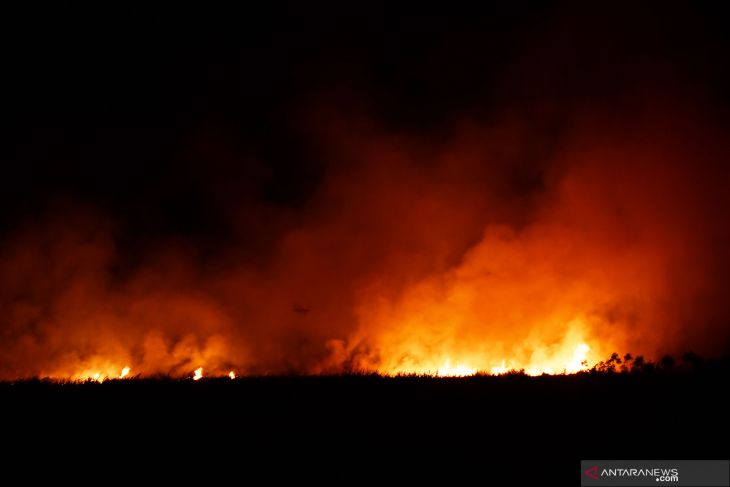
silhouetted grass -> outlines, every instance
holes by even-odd
[[[433,465],[454,464],[483,476],[485,485],[489,485],[489,470],[509,462],[518,465],[507,472],[542,472],[543,478],[554,478],[558,470],[577,482],[578,462],[581,458],[714,458],[724,455],[717,445],[725,445],[730,403],[724,391],[728,376],[727,360],[699,360],[691,356],[668,365],[666,360],[657,364],[624,355],[580,374],[531,377],[517,371],[499,376],[481,375],[447,378],[415,375],[388,377],[372,374],[316,376],[279,376],[201,379],[143,378],[78,383],[37,379],[0,383],[0,405],[3,420],[2,439],[5,447],[34,456],[42,447],[57,455],[64,452],[77,461],[173,457],[179,468],[187,463],[228,461],[244,476],[247,469],[273,461],[286,472],[292,459],[306,459],[307,464],[326,472],[335,464],[357,461],[361,468],[395,462],[397,469],[427,477]],[[511,485],[525,485],[522,477]]]

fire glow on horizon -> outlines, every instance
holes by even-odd
[[[307,33],[262,24],[259,43],[244,37],[189,47],[162,36],[102,47],[58,23],[58,33],[41,22],[36,37],[10,57],[9,135],[0,144],[4,170],[0,212],[0,382],[39,378],[98,382],[166,377],[191,383],[262,376],[364,374],[466,377],[477,375],[580,373],[618,353],[640,356],[648,363],[690,352],[711,360],[730,352],[730,127],[725,26],[706,7],[681,6],[608,9],[561,2],[553,8],[497,8],[498,12],[426,12],[396,28],[374,8],[339,23],[316,14]],[[387,26],[374,42],[371,29],[382,20]],[[74,15],[80,29],[98,24]]]
[[[382,375],[387,376],[410,375],[437,377],[467,377],[480,374],[497,376],[513,372],[522,372],[531,376],[562,374],[573,374],[590,369],[587,358],[590,348],[587,344],[582,343],[577,345],[573,353],[567,361],[563,357],[564,365],[555,367],[551,364],[558,362],[562,359],[556,358],[551,362],[542,366],[533,365],[527,369],[510,368],[505,365],[506,361],[502,360],[501,365],[493,366],[488,373],[485,369],[474,368],[464,363],[458,361],[452,362],[450,358],[446,359],[441,366],[435,369],[424,368],[402,369],[387,371],[377,371]],[[130,366],[124,366],[118,375],[108,375],[99,371],[84,371],[72,375],[70,380],[76,382],[83,382],[92,381],[100,383],[112,379],[128,379],[131,370]],[[204,379],[204,367],[199,367],[192,371],[190,378],[196,381]],[[235,379],[239,376],[232,370],[225,374],[212,374],[207,378],[224,378]],[[48,377],[52,379],[68,380],[68,377]]]
[[[695,148],[705,139],[683,118],[675,131],[687,140],[653,132],[654,123],[632,128],[632,137],[595,125],[553,157],[536,190],[505,191],[515,168],[498,157],[506,142],[525,134],[493,134],[490,128],[461,128],[442,150],[424,155],[423,140],[395,140],[386,134],[323,133],[323,141],[341,140],[338,157],[359,162],[326,171],[309,200],[292,215],[271,215],[276,228],[255,251],[236,239],[214,256],[198,257],[183,245],[163,244],[123,272],[118,272],[123,245],[115,240],[113,225],[95,209],[72,207],[20,228],[0,245],[0,307],[3,311],[0,381],[32,377],[102,381],[114,378],[148,377],[201,378],[288,374],[333,374],[371,372],[388,376],[414,374],[453,377],[522,371],[530,375],[573,373],[585,370],[615,352],[629,351],[650,358],[685,349],[710,354],[724,336],[727,265],[726,228],[708,217],[726,207],[723,171],[697,162]],[[245,236],[258,237],[255,225]],[[268,214],[251,217],[259,224]]]

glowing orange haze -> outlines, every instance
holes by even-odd
[[[138,264],[125,266],[114,221],[82,206],[60,205],[41,221],[24,225],[3,241],[0,250],[0,379],[42,376],[77,379],[164,374],[180,377],[286,373],[335,373],[355,370],[456,375],[524,369],[529,373],[575,372],[617,351],[650,356],[692,350],[712,355],[727,343],[725,299],[727,291],[727,173],[714,163],[727,155],[706,126],[679,117],[645,116],[626,129],[587,116],[568,138],[552,146],[544,162],[529,162],[530,147],[547,145],[529,128],[510,122],[497,127],[457,126],[448,141],[434,143],[381,134],[366,122],[320,119],[322,128],[311,136],[328,146],[320,188],[302,209],[282,211],[262,206],[238,211],[241,221],[268,223],[266,252],[246,244],[257,234],[244,232],[212,258],[195,254],[194,246],[178,241],[154,242]]]

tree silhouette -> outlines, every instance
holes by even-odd
[[[701,369],[704,364],[704,360],[700,356],[695,353],[690,351],[681,356],[684,367],[690,370],[695,371]]]
[[[664,370],[669,371],[673,369],[675,365],[675,361],[673,357],[669,355],[665,355],[660,361],[659,363],[660,367]]]
[[[634,359],[632,366],[632,371],[635,372],[641,372],[643,369],[645,365],[644,357],[640,355]]]

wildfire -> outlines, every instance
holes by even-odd
[[[461,377],[470,376],[476,374],[477,369],[472,368],[459,363],[451,367],[450,359],[446,359],[443,365],[437,371],[436,375],[440,377]]]
[[[559,374],[573,374],[588,369],[596,362],[597,358],[605,355],[605,351],[597,344],[589,346],[583,339],[586,334],[581,321],[576,320],[570,323],[570,327],[559,342],[555,343],[536,342],[532,344],[527,340],[511,354],[495,357],[486,351],[472,350],[467,347],[452,347],[441,349],[414,349],[406,356],[410,361],[403,360],[388,364],[383,367],[363,366],[363,370],[370,370],[386,376],[396,376],[402,374],[411,374],[438,377],[467,377],[479,374],[502,375],[517,371],[532,376]],[[45,377],[83,382],[91,381],[100,383],[112,379],[131,379],[132,365],[120,366],[121,360],[96,358],[74,373],[60,370]],[[239,376],[235,370],[221,371],[221,364],[208,361],[208,377],[227,377],[233,381]],[[187,377],[197,381],[204,378],[204,367],[200,366],[192,371],[192,375],[184,374],[170,374],[174,377]],[[137,370],[137,377],[149,375],[143,370]]]
[[[529,141],[533,125],[505,116],[506,126],[456,122],[436,144],[415,136],[382,132],[374,119],[363,132],[359,115],[328,119],[307,133],[318,153],[316,178],[306,178],[306,191],[281,208],[255,201],[266,178],[247,178],[253,200],[229,206],[216,224],[231,231],[231,240],[161,231],[159,238],[139,238],[129,251],[115,215],[103,214],[108,205],[50,205],[48,215],[14,225],[0,240],[0,381],[34,377],[83,382],[167,376],[187,382],[204,378],[237,379],[237,373],[289,374],[371,372],[389,376],[408,374],[455,377],[523,371],[527,375],[578,373],[616,352],[629,351],[645,356],[686,347],[699,352],[725,341],[725,295],[730,249],[723,245],[729,226],[715,214],[729,196],[724,170],[715,163],[726,153],[725,142],[702,151],[707,163],[696,159],[698,147],[719,138],[681,113],[675,121],[661,102],[657,125],[650,110],[642,111],[636,135],[627,136],[614,118],[591,114],[575,133],[561,133],[559,149],[535,160]],[[235,187],[218,178],[217,166],[201,189]],[[205,211],[230,198],[215,194],[212,205],[199,193]],[[266,231],[254,232],[262,220]]]
[[[589,361],[593,356],[591,346],[581,341],[574,335],[568,335],[559,345],[536,347],[526,355],[526,360],[519,360],[516,355],[495,363],[489,356],[471,353],[458,355],[458,360],[451,359],[455,354],[444,359],[424,357],[417,363],[378,370],[385,375],[414,374],[441,377],[466,377],[481,373],[495,375],[501,375],[516,371],[532,376],[563,374],[572,374],[589,369],[595,362]],[[436,366],[439,362],[443,365]]]
[[[587,359],[588,353],[591,349],[586,343],[580,343],[574,349],[569,359],[565,360],[552,360],[548,361],[543,364],[531,364],[525,371],[527,375],[536,376],[544,374],[552,375],[558,373],[565,373],[569,374],[576,373],[583,370],[587,370],[589,366]]]
[[[566,373],[574,373],[578,372],[587,368],[587,355],[590,350],[589,346],[585,344],[581,344],[576,347],[574,352],[573,357],[570,362],[569,361],[565,369]]]
[[[73,374],[67,375],[61,373],[49,374],[49,378],[68,379],[80,382],[93,381],[101,383],[109,379],[122,379],[128,377],[131,371],[130,367],[126,366],[120,369],[116,366],[112,365],[108,366],[103,365],[92,368],[90,367]]]
[[[492,375],[499,375],[507,373],[510,370],[505,366],[505,362],[506,361],[502,360],[501,365],[492,367],[491,372]]]

